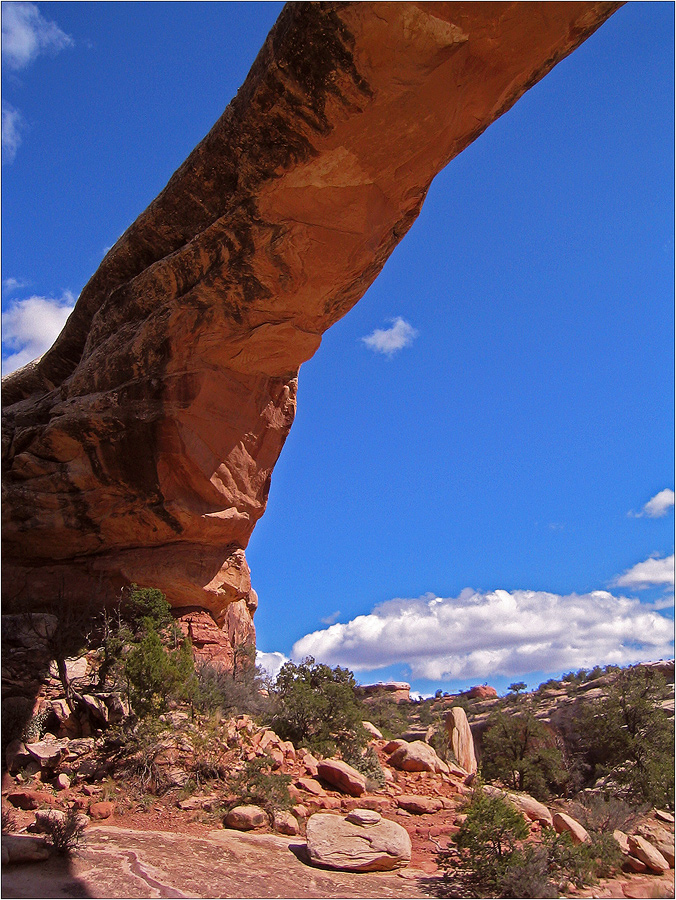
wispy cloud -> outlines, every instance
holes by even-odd
[[[3,164],[9,163],[13,162],[27,127],[24,119],[21,113],[4,99],[2,101],[2,160]]]
[[[613,586],[640,589],[662,585],[674,585],[674,554],[667,557],[652,556],[644,561],[638,563],[613,580]]]
[[[16,301],[2,313],[2,327],[3,349],[2,372],[8,374],[43,354],[55,342],[75,304],[75,298],[71,292],[65,291],[60,298],[54,298],[35,296]]]
[[[268,652],[256,651],[256,665],[265,671],[272,681],[274,680],[284,664],[289,661],[287,657],[279,651]]]
[[[63,49],[74,45],[73,39],[62,31],[56,23],[44,18],[36,5],[29,2],[5,2],[2,7],[2,63],[10,69],[16,71],[26,68],[42,53],[54,54]]]
[[[2,291],[4,295],[8,295],[27,286],[26,284],[18,279],[12,277],[8,277],[2,281]]]
[[[644,517],[657,518],[666,515],[669,509],[674,506],[675,498],[674,490],[668,488],[659,492],[647,502],[639,512],[629,511],[628,515],[631,517]]]
[[[416,599],[396,599],[377,606],[371,613],[305,636],[295,643],[291,657],[297,659],[310,655],[327,664],[346,666],[356,671],[372,670],[400,663],[409,665],[412,677],[440,681],[452,679],[485,678],[500,675],[511,677],[539,671],[551,672],[603,663],[629,664],[650,658],[666,657],[673,652],[673,623],[653,609],[645,609],[636,598],[616,597],[606,591],[565,595],[536,591],[495,591],[486,593],[465,589],[457,598],[442,598],[430,594]]]
[[[397,317],[391,320],[392,324],[390,328],[374,330],[371,334],[361,339],[367,347],[375,352],[390,356],[411,344],[418,334],[417,330],[401,317]]]
[[[337,622],[340,616],[340,610],[336,610],[331,614],[325,617],[321,618],[321,622],[327,625],[331,625]]]

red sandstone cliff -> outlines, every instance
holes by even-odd
[[[252,640],[255,599],[244,554],[253,526],[264,512],[272,471],[294,419],[298,368],[318,349],[322,334],[358,301],[417,216],[433,176],[607,18],[619,4],[611,2],[483,3],[323,3],[290,4],[285,8],[236,98],[156,199],[113,247],[82,293],[63,332],[48,354],[3,381],[4,596],[36,599],[55,594],[112,598],[129,581],[161,587],[175,606],[203,606],[228,627],[233,642]]]

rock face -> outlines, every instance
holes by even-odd
[[[406,866],[411,859],[411,842],[408,834],[403,827],[378,815],[378,820],[371,824],[358,824],[352,812],[351,820],[327,813],[317,813],[308,818],[306,834],[307,846],[310,859],[314,864],[334,869],[363,872],[376,871],[385,871]]]
[[[265,509],[271,474],[295,416],[298,368],[318,350],[322,334],[359,300],[417,216],[434,175],[604,21],[621,4],[613,2],[555,2],[539,5],[536,16],[527,4],[327,3],[286,5],[237,97],[155,200],[115,244],[85,288],[56,344],[42,358],[3,380],[3,598],[55,598],[62,584],[74,602],[92,596],[111,602],[129,582],[161,588],[174,606],[207,608],[235,646],[253,643],[256,600],[243,550]]]
[[[445,724],[450,746],[457,762],[468,773],[473,773],[477,771],[477,762],[474,747],[474,742],[465,711],[460,707],[453,707],[446,716]]]

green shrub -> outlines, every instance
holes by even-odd
[[[362,751],[357,747],[351,752],[343,750],[342,755],[343,760],[366,777],[368,790],[376,790],[385,786],[386,782],[385,774],[380,763],[376,752],[373,746],[369,745]]]
[[[272,772],[273,761],[269,756],[255,758],[246,762],[244,769],[237,773],[229,779],[228,786],[236,799],[230,804],[230,808],[240,804],[252,804],[262,807],[271,817],[275,810],[288,809],[292,806],[292,799],[289,790],[289,786],[292,780],[291,775],[277,774]]]
[[[481,768],[483,777],[490,780],[498,780],[516,791],[526,791],[538,799],[546,799],[554,792],[559,792],[565,784],[567,776],[562,755],[553,733],[528,710],[512,716],[499,712],[492,714],[488,721],[488,728],[483,737],[482,760]]]
[[[273,691],[273,713],[271,723],[274,730],[284,739],[292,740],[295,747],[304,746],[325,756],[330,756],[343,747],[365,746],[369,737],[361,723],[365,716],[363,708],[355,693],[356,684],[352,672],[340,667],[331,668],[309,657],[297,665],[291,662],[285,664],[278,675]]]
[[[170,651],[165,648],[152,619],[146,616],[142,623],[143,635],[139,644],[133,647],[128,654],[124,668],[125,676],[127,680],[129,700],[135,713],[141,717],[157,715],[166,709],[170,697],[186,700],[190,699],[194,690],[194,667],[191,644],[189,638],[185,639],[178,650]]]
[[[520,851],[520,844],[529,835],[529,827],[521,813],[499,796],[487,796],[480,785],[474,792],[471,803],[467,809],[467,817],[454,839],[456,850],[452,848],[437,853],[437,863],[448,875],[452,874],[469,884],[476,896],[501,896],[503,881],[509,877],[512,869],[523,866],[523,856]]]
[[[207,663],[202,663],[196,667],[196,689],[194,697],[194,704],[200,711],[206,714],[222,713],[227,715],[234,714],[246,714],[258,716],[266,712],[269,706],[269,700],[266,694],[262,692],[265,682],[261,670],[255,666],[244,667],[236,673],[227,672],[221,668]]]
[[[591,785],[601,776],[612,774],[613,779],[625,792],[628,798],[637,804],[643,802],[674,809],[674,722],[660,706],[661,700],[670,693],[663,676],[648,668],[639,666],[621,671],[607,690],[605,698],[580,703],[570,738],[583,782]]]
[[[43,824],[48,840],[58,854],[69,855],[79,844],[83,838],[86,826],[87,820],[76,807],[71,807],[63,816],[49,815]]]
[[[156,588],[139,588],[136,584],[132,584],[125,605],[126,615],[137,629],[143,627],[145,618],[151,620],[156,630],[160,631],[172,622],[171,607],[162,591]]]
[[[407,704],[400,704],[386,697],[378,697],[364,704],[365,713],[363,717],[376,726],[386,739],[397,739],[409,729],[409,721],[407,713]]]

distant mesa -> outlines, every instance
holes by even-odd
[[[257,602],[244,552],[254,527],[265,511],[272,472],[295,417],[298,370],[319,348],[322,334],[361,298],[418,215],[433,177],[622,5],[615,2],[553,2],[539,5],[536,17],[528,4],[287,4],[263,46],[244,85],[214,127],[172,177],[166,187],[116,243],[84,289],[57,342],[42,358],[3,379],[3,600],[59,599],[113,601],[130,582],[162,589],[174,606],[207,609],[234,646],[254,643],[253,616]]]

